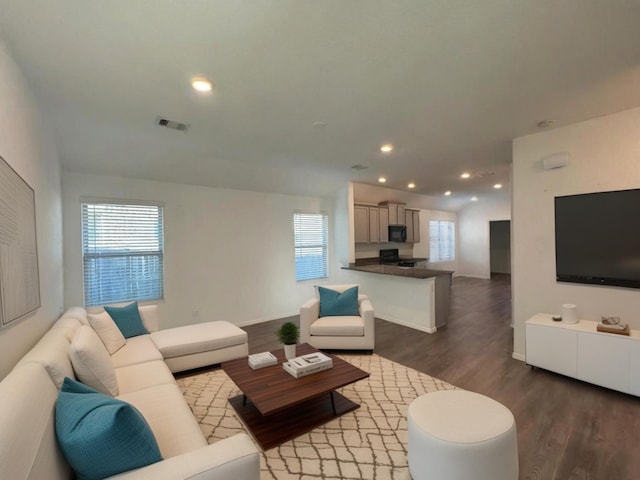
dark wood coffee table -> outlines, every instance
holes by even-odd
[[[311,430],[341,415],[356,409],[360,406],[334,390],[368,377],[368,373],[333,355],[327,354],[333,358],[333,368],[296,379],[283,369],[282,364],[286,360],[282,349],[271,352],[278,358],[278,364],[256,370],[250,368],[246,357],[222,363],[222,368],[244,394],[233,397],[229,401],[263,450],[268,450]],[[316,349],[307,344],[297,345],[296,356],[316,352]]]

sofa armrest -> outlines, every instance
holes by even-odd
[[[359,314],[363,319],[365,332],[373,332],[375,327],[374,310],[372,305],[369,299],[366,298],[360,301],[359,308]]]
[[[318,299],[314,298],[306,302],[300,309],[300,342],[303,343],[309,342],[310,338],[310,325],[319,318],[319,311],[320,303]]]
[[[250,439],[246,434],[238,434],[231,437],[221,440],[202,448],[169,458],[141,468],[110,477],[109,480],[141,480],[145,479],[164,480],[181,480],[185,479],[194,480],[260,480],[260,461],[258,451]]]

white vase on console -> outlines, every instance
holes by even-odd
[[[569,324],[576,324],[579,322],[577,314],[577,308],[575,304],[563,304],[562,309],[562,322]]]

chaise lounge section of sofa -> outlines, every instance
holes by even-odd
[[[88,324],[86,310],[76,306],[63,314],[42,338],[0,383],[0,471],[3,479],[69,480],[73,473],[58,445],[55,428],[55,410],[59,390],[65,378],[79,379],[76,370],[101,381],[101,376],[108,377],[113,369],[117,398],[133,405],[144,417],[157,441],[163,460],[153,464],[109,477],[120,479],[148,479],[259,480],[259,453],[247,434],[239,434],[209,445],[174,379],[172,372],[150,334],[129,338],[124,346],[112,355],[96,347],[93,330]],[[154,312],[140,308],[143,323],[153,323]],[[78,370],[78,349],[92,358]],[[89,339],[90,349],[83,349],[78,344],[80,339]],[[175,344],[174,351],[181,352],[180,345]]]

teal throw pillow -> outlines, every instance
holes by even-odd
[[[105,306],[104,309],[110,315],[125,338],[128,338],[150,333],[145,327],[140,316],[137,301],[123,307],[119,307]]]
[[[317,286],[320,302],[320,317],[329,316],[359,316],[358,291],[357,286],[350,288],[341,293],[335,290],[319,286]]]
[[[56,404],[55,417],[56,434],[60,448],[71,467],[75,471],[78,480],[97,480],[151,464],[162,460],[159,448],[150,427],[137,409],[128,403],[100,393],[78,382],[66,377],[60,390]]]

